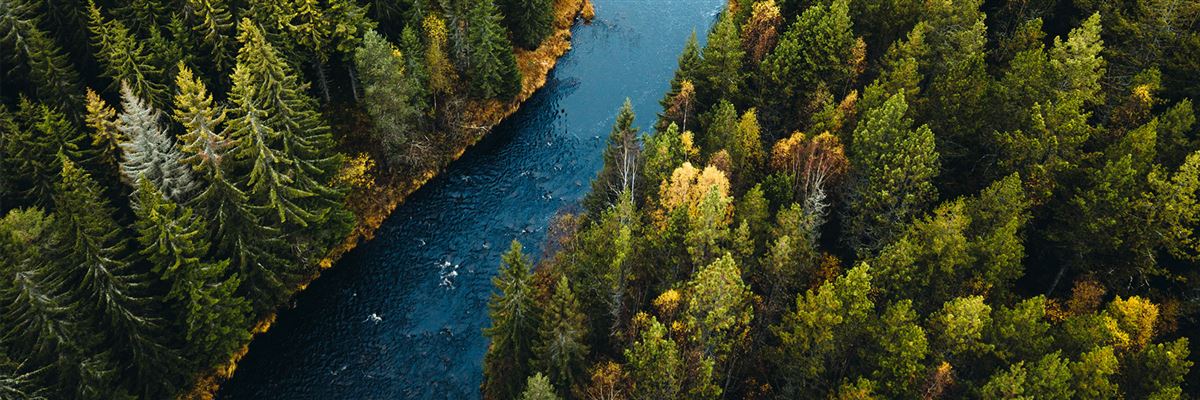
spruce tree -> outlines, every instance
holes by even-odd
[[[127,262],[128,246],[123,231],[113,218],[114,211],[101,196],[99,187],[86,172],[64,157],[62,161],[62,173],[54,195],[58,237],[62,242],[55,257],[58,268],[56,277],[64,286],[72,308],[79,315],[87,315],[97,329],[107,334],[120,360],[128,360],[129,374],[120,374],[137,388],[136,392],[141,396],[158,397],[171,393],[182,381],[179,358],[164,332],[158,302],[148,297],[145,291],[151,280],[145,272],[137,270]]]
[[[142,99],[146,99],[155,106],[167,105],[167,90],[162,69],[151,62],[151,56],[145,46],[145,42],[138,40],[120,20],[108,20],[102,15],[100,10],[93,2],[89,2],[89,28],[96,51],[96,56],[103,67],[103,75],[110,79],[109,91],[117,92],[122,84],[128,84],[133,94]]]
[[[153,266],[153,273],[169,286],[166,298],[172,305],[185,334],[190,364],[200,368],[210,367],[238,349],[249,337],[248,329],[250,312],[249,303],[234,293],[240,284],[237,275],[228,273],[229,260],[208,261],[209,247],[206,221],[186,206],[178,205],[166,198],[147,179],[140,179],[132,206],[137,217],[135,228],[139,233],[137,240],[141,248],[140,255],[147,264]]]
[[[554,288],[553,295],[548,306],[543,309],[539,339],[533,350],[535,369],[545,374],[559,396],[568,397],[573,387],[582,383],[584,378],[588,352],[587,337],[587,321],[565,275],[560,277]]]
[[[161,114],[154,107],[135,95],[129,85],[123,84],[121,89],[122,101],[122,111],[118,118],[117,129],[126,141],[121,143],[122,157],[120,164],[121,175],[128,184],[135,187],[140,179],[145,179],[151,182],[155,188],[175,201],[188,201],[196,189],[196,182],[189,167],[181,161],[183,157],[163,125]]]
[[[265,220],[275,223],[288,223],[304,227],[325,222],[332,211],[340,212],[339,193],[323,184],[331,179],[341,160],[334,152],[331,134],[316,109],[316,103],[303,92],[305,86],[299,82],[294,72],[280,56],[254,23],[244,18],[240,25],[239,41],[242,45],[233,74],[233,88],[229,97],[233,107],[233,118],[228,122],[229,138],[236,143],[232,155],[249,170],[243,183],[256,206],[263,210]]]
[[[93,90],[88,88],[86,94],[87,103],[86,108],[85,124],[91,131],[92,147],[97,153],[96,163],[113,171],[119,171],[120,146],[125,140],[116,122],[117,114],[115,110]]]
[[[500,7],[503,14],[505,24],[512,35],[514,44],[523,48],[530,50],[536,49],[547,36],[553,31],[554,5],[553,0],[500,0]]]
[[[43,18],[37,2],[26,0],[5,0],[0,11],[0,48],[9,62],[24,67],[19,68],[33,85],[35,93],[40,101],[51,103],[76,120],[83,104],[82,92],[78,74],[65,53],[54,37],[40,27]]]
[[[670,84],[669,90],[659,102],[664,110],[668,110],[682,90],[685,82],[695,82],[700,75],[700,71],[703,60],[695,31],[693,31],[689,37],[678,59],[677,66]],[[659,121],[654,128],[661,130],[666,128],[665,113],[659,115]],[[681,131],[689,131],[690,126],[679,121]],[[692,105],[693,109],[700,108],[696,105]]]
[[[8,176],[16,182],[16,189],[25,200],[33,204],[48,206],[52,204],[53,187],[58,180],[61,164],[58,158],[60,154],[75,160],[84,160],[92,155],[85,150],[87,138],[62,113],[47,105],[33,102],[26,98],[21,98],[18,112],[11,114],[14,123],[7,126],[13,132],[4,132],[6,137],[4,145],[8,147],[5,152],[11,156],[13,171]],[[0,111],[7,113],[6,109],[0,107]]]
[[[484,360],[485,378],[482,389],[485,399],[508,399],[517,398],[522,390],[523,378],[529,376],[534,341],[537,336],[539,318],[532,281],[531,263],[523,253],[521,244],[514,240],[509,251],[502,256],[503,265],[497,276],[493,278],[493,284],[496,289],[489,302],[489,315],[493,326],[484,329],[484,335],[492,340]]]
[[[192,30],[202,43],[204,48],[210,52],[215,71],[222,73],[231,68],[234,60],[235,52],[234,24],[231,14],[230,6],[226,0],[186,0],[191,12]]]
[[[744,85],[744,76],[742,70],[742,66],[745,53],[741,46],[738,30],[733,14],[729,12],[724,12],[712,31],[704,48],[700,72],[703,76],[700,94],[702,101],[709,104],[719,98],[726,98],[737,99],[741,94],[741,89]]]
[[[216,105],[204,85],[184,66],[177,77],[178,93],[175,97],[175,118],[184,128],[181,150],[186,156],[181,160],[193,169],[199,183],[199,189],[193,200],[188,203],[210,225],[205,240],[212,244],[212,252],[220,259],[228,259],[238,273],[247,297],[253,303],[256,313],[268,310],[280,301],[295,278],[295,269],[301,267],[287,261],[278,228],[263,224],[249,203],[248,196],[226,177],[232,158],[227,159],[235,144],[224,136],[222,126],[225,122],[225,111]]]
[[[637,168],[640,163],[641,152],[638,128],[633,125],[635,117],[630,99],[626,98],[611,129],[603,155],[603,167],[591,184],[592,189],[581,202],[590,215],[599,215],[607,208],[616,203],[619,196],[626,192],[631,194],[643,183],[637,182]]]
[[[509,100],[521,91],[522,77],[517,67],[511,44],[506,37],[506,31],[500,24],[501,16],[492,0],[470,0],[472,4],[467,15],[467,62],[465,73],[471,85],[471,92],[474,97],[481,99],[492,99]]]

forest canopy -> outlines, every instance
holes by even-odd
[[[489,309],[492,320],[482,393],[485,399],[950,398],[1013,399],[1179,399],[1200,394],[1196,369],[1200,282],[1200,132],[1193,100],[1200,92],[1200,1],[1096,1],[730,0],[701,45],[693,35],[678,58],[678,67],[656,116],[635,116],[628,101],[617,113],[600,170],[578,212],[563,213],[551,227],[546,253],[535,265],[517,242],[504,256]],[[637,118],[648,118],[651,130],[639,131]]]

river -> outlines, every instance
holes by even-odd
[[[271,331],[256,339],[234,375],[220,390],[219,399],[478,399],[484,356],[488,343],[481,330],[488,325],[487,304],[500,257],[513,239],[520,240],[535,261],[540,254],[547,226],[557,213],[573,209],[589,188],[589,183],[601,166],[601,153],[616,113],[626,97],[630,98],[644,132],[652,123],[688,35],[695,29],[702,41],[724,1],[720,0],[594,0],[597,15],[592,24],[573,27],[573,47],[550,73],[546,85],[480,143],[400,205],[371,240],[357,248],[295,298],[294,307],[281,311]]]

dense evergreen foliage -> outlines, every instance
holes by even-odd
[[[485,362],[485,398],[674,399],[771,398],[1181,399],[1200,395],[1196,341],[1200,328],[1200,130],[1192,100],[1200,94],[1200,1],[990,1],[730,0],[701,47],[694,37],[687,41],[652,131],[639,132],[629,103],[619,110],[603,156],[604,164],[579,215],[564,215],[552,226],[548,253],[531,272],[517,245],[506,257],[491,303],[491,346]]]
[[[553,30],[551,1],[510,1],[497,6],[489,0],[362,2],[354,0],[241,1],[213,0],[108,0],[68,1],[0,0],[0,255],[0,399],[164,399],[179,396],[245,346],[255,325],[288,299],[357,223],[346,197],[353,190],[369,190],[373,176],[403,181],[443,164],[479,127],[465,125],[463,112],[472,104],[512,100],[522,86],[512,43],[533,49]],[[565,379],[579,379],[585,371],[568,368],[587,354],[579,331],[568,325],[557,331],[556,342],[537,351],[560,370],[539,380],[528,398],[552,398]],[[565,284],[559,314],[579,316],[578,306]],[[512,347],[533,357],[533,335]],[[526,369],[520,369],[522,384],[508,387],[509,398],[522,394]],[[514,330],[536,326],[516,319]]]

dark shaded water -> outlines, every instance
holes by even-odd
[[[481,331],[488,323],[486,307],[499,259],[512,239],[523,241],[529,254],[539,255],[547,226],[555,214],[578,203],[601,164],[601,151],[616,112],[626,97],[631,98],[643,129],[651,124],[687,36],[695,29],[702,39],[724,1],[720,0],[596,0],[597,19],[591,25],[574,27],[573,48],[550,74],[547,85],[476,147],[413,195],[392,214],[372,241],[360,246],[298,296],[293,309],[282,311],[272,330],[255,341],[233,377],[220,392],[221,399],[477,399],[487,341]]]

